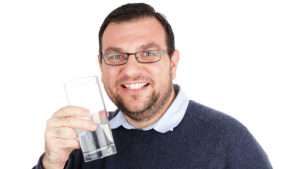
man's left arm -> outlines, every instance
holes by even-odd
[[[272,167],[267,155],[259,144],[249,131],[245,128],[241,134],[241,137],[237,138],[236,137],[235,144],[231,145],[230,151],[228,158],[228,168],[231,169],[272,169]]]

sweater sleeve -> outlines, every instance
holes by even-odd
[[[81,162],[80,157],[81,159],[80,151],[78,150],[74,150],[70,155],[70,156],[64,168],[65,169],[76,169],[80,168],[81,164]],[[44,156],[44,155],[43,153],[38,161],[37,165],[32,168],[33,169],[45,169],[42,163],[42,160]]]
[[[233,143],[230,147],[228,155],[228,169],[272,169],[272,167],[266,154],[262,148],[259,144],[251,134],[245,127],[241,127],[236,133],[235,137],[233,137]]]
[[[43,164],[42,166],[42,161],[44,154],[42,154],[38,161],[37,165],[32,168],[33,169],[44,169]]]

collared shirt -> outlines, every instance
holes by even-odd
[[[177,93],[176,97],[167,110],[159,120],[153,124],[145,128],[140,129],[143,130],[149,130],[153,129],[158,132],[163,133],[167,133],[165,132],[171,131],[180,123],[184,116],[189,102],[189,100],[186,96],[182,90],[178,85],[175,85],[175,91],[177,91]],[[110,125],[112,129],[118,128],[118,127],[122,126],[127,129],[137,129],[129,123],[128,122],[121,111],[119,111],[116,116],[111,119],[110,121]]]

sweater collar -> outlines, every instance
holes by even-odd
[[[176,97],[162,117],[159,120],[153,124],[145,128],[139,129],[145,131],[153,129],[158,132],[163,133],[167,133],[165,132],[171,131],[180,123],[184,116],[189,102],[188,98],[186,96],[182,90],[178,85],[174,85],[176,93],[177,93]],[[112,129],[118,128],[118,127],[122,126],[127,129],[137,129],[129,123],[128,122],[121,111],[118,111],[118,112],[115,117],[112,118],[109,123]]]

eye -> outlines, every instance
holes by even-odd
[[[107,55],[106,58],[108,60],[118,60],[122,59],[122,54],[110,54],[112,55]]]
[[[156,51],[144,51],[143,54],[143,56],[157,56],[158,54],[158,52]]]

